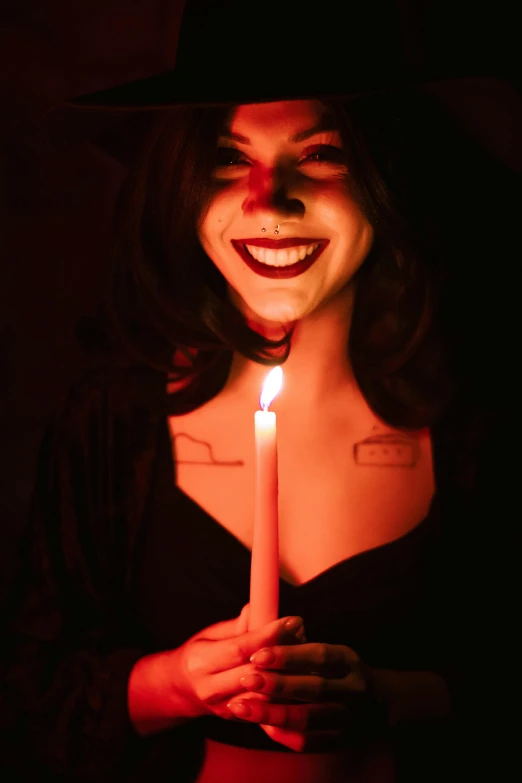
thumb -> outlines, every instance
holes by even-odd
[[[250,604],[246,604],[243,608],[239,616],[229,620],[221,621],[208,627],[201,631],[198,635],[208,640],[215,641],[232,638],[247,631],[250,607]]]

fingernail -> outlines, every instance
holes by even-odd
[[[238,717],[246,717],[250,715],[251,711],[250,707],[244,702],[235,702],[227,704],[228,708],[232,713]]]
[[[303,624],[302,618],[298,617],[292,617],[284,623],[285,629],[291,631],[297,631]]]
[[[240,678],[240,684],[246,689],[255,691],[260,689],[264,686],[265,682],[263,677],[257,674],[250,674]]]
[[[274,652],[270,649],[263,649],[253,654],[250,658],[250,662],[261,665],[271,664],[275,661],[275,657]]]

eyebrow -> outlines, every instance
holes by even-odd
[[[299,143],[321,132],[338,130],[331,117],[324,117],[315,125],[309,128],[300,131],[288,138],[288,142],[295,144]],[[250,139],[243,135],[233,132],[229,128],[225,128],[220,137],[236,141],[243,144],[250,145],[251,143]]]

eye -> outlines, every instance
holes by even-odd
[[[344,154],[342,149],[333,145],[327,145],[323,144],[312,147],[305,150],[304,155],[300,162],[301,164],[311,163],[326,164],[331,163],[341,165],[345,165]]]
[[[218,147],[216,153],[216,158],[215,162],[216,168],[224,167],[224,168],[233,166],[244,165],[250,165],[248,161],[238,149],[231,147]]]

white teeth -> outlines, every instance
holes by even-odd
[[[247,245],[244,246],[250,254],[259,262],[272,266],[288,266],[297,263],[297,261],[302,260],[308,255],[310,255],[319,247],[319,243],[278,250]]]

